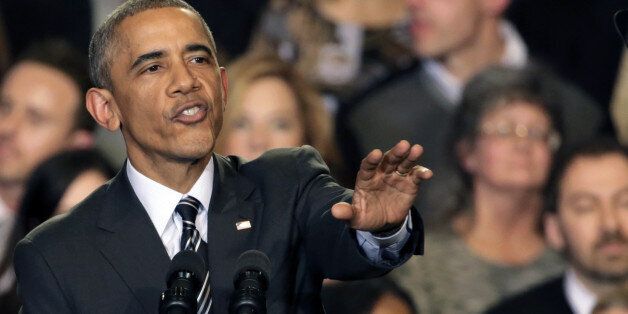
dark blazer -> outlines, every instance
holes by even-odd
[[[399,261],[386,261],[376,265],[365,258],[356,242],[354,231],[331,216],[330,206],[339,201],[350,201],[352,191],[341,187],[335,183],[317,152],[311,147],[274,150],[251,162],[243,163],[238,158],[214,155],[215,167],[214,186],[208,216],[208,250],[214,313],[226,313],[237,257],[247,249],[258,249],[267,254],[272,262],[272,271],[267,297],[268,313],[322,313],[320,298],[322,278],[352,279],[379,276],[405,261],[414,253],[422,253],[423,228],[418,213],[413,212],[413,231]],[[18,279],[18,288],[26,313],[157,313],[160,293],[166,288],[165,276],[170,260],[162,243],[149,217],[134,193],[123,168],[117,176],[90,196],[67,215],[47,222],[36,229],[17,245],[14,262]],[[235,223],[249,219],[253,228],[237,231]]]
[[[521,294],[508,298],[488,311],[487,314],[526,314],[530,313],[541,314],[574,314],[569,305],[564,292],[564,276],[560,276],[539,285]]]

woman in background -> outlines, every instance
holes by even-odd
[[[543,193],[553,156],[560,142],[559,118],[542,72],[530,69],[517,70],[501,67],[495,67],[482,72],[467,85],[455,120],[451,147],[465,188],[460,192],[458,205],[440,230],[428,230],[426,237],[426,256],[412,259],[393,274],[401,284],[411,292],[422,313],[480,313],[505,296],[521,291],[560,272],[563,264],[558,254],[547,248],[540,227],[543,204]]]
[[[252,161],[270,148],[295,147],[307,144],[316,148],[331,168],[337,170],[339,165],[338,156],[333,137],[333,125],[330,115],[326,110],[319,94],[298,75],[292,66],[272,56],[248,55],[239,59],[229,67],[229,101],[225,112],[222,133],[217,143],[216,152],[226,155],[236,155]]]
[[[14,248],[18,241],[40,224],[54,216],[68,211],[99,187],[115,175],[115,171],[109,163],[97,150],[73,150],[62,152],[41,163],[34,171],[27,183],[24,196],[22,200],[9,242],[9,247]],[[16,294],[15,278],[12,265],[13,253],[11,248],[0,263],[0,273],[3,279],[1,285],[13,285],[9,292],[0,297],[0,308],[3,313],[18,313],[19,307],[19,301]]]

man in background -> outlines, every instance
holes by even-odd
[[[66,43],[59,41],[48,41],[34,45],[21,56],[9,69],[0,86],[0,255],[11,248],[6,248],[6,240],[13,224],[13,217],[21,201],[26,182],[34,168],[42,161],[65,148],[87,148],[92,146],[92,135],[95,125],[84,105],[84,93],[89,85],[86,59]],[[0,274],[0,293],[13,282],[12,273]]]
[[[550,245],[563,253],[569,264],[569,268],[563,276],[553,279],[517,296],[505,301],[489,312],[493,314],[502,313],[571,313],[580,314],[591,313],[597,302],[607,296],[618,292],[628,284],[628,149],[612,141],[601,140],[579,147],[569,152],[560,159],[553,174],[548,200],[547,213],[545,219],[545,231]]]

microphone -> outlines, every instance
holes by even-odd
[[[167,288],[161,295],[159,314],[191,314],[197,312],[197,299],[198,291],[202,285],[205,273],[205,262],[199,254],[191,250],[182,250],[174,256],[166,276]]]
[[[236,265],[236,272],[234,278],[234,285],[235,289],[231,297],[229,309],[229,314],[246,314],[253,313],[266,314],[266,298],[265,294],[268,287],[271,267],[271,263],[268,257],[262,252],[255,250],[250,250],[241,254]]]

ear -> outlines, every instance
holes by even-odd
[[[559,219],[557,214],[549,214],[544,215],[544,228],[546,240],[548,242],[549,246],[558,251],[561,251],[565,246],[565,240],[561,228]]]
[[[486,14],[495,18],[498,18],[503,16],[505,11],[510,4],[510,0],[482,0],[483,7]]]
[[[221,80],[222,94],[222,99],[223,113],[225,110],[227,105],[228,97],[228,77],[226,69],[223,67],[219,68]]]
[[[77,130],[72,133],[69,140],[69,148],[76,149],[88,149],[94,147],[94,137],[92,133],[86,130]]]
[[[115,131],[119,128],[121,123],[119,111],[113,95],[109,90],[97,88],[90,88],[86,95],[86,108],[99,125],[111,131]]]
[[[466,172],[470,173],[474,173],[478,166],[477,159],[473,151],[473,145],[469,139],[464,139],[460,141],[455,145],[455,152],[461,166]]]

